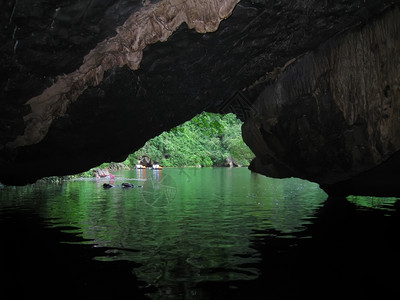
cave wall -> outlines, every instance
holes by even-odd
[[[400,194],[397,183],[400,179],[400,173],[393,170],[399,168],[400,138],[400,8],[396,7],[370,23],[353,29],[349,32],[333,38],[322,44],[318,48],[294,61],[269,84],[261,84],[255,88],[259,94],[256,101],[252,104],[256,113],[245,122],[243,129],[244,139],[257,156],[250,167],[254,171],[275,177],[299,177],[318,182],[331,194],[377,194],[381,195]]]
[[[105,161],[120,161],[144,144],[147,140],[188,120],[201,111],[224,112],[238,91],[252,108],[256,107],[259,116],[268,119],[273,108],[264,109],[260,103],[265,89],[274,89],[271,84],[283,70],[290,70],[315,49],[335,47],[337,38],[356,28],[362,28],[384,12],[393,10],[398,1],[371,0],[326,2],[322,1],[252,1],[248,0],[202,1],[183,0],[139,1],[59,1],[55,2],[27,0],[22,1],[3,1],[0,35],[2,40],[0,76],[0,182],[8,184],[26,184],[44,176],[72,174],[84,171]],[[304,91],[304,102],[293,103],[285,98],[287,108],[293,107],[293,118],[306,109],[312,120],[288,123],[267,140],[270,148],[267,153],[253,140],[267,141],[254,129],[244,130],[244,136],[257,155],[254,166],[278,153],[274,165],[280,170],[268,174],[276,176],[297,176],[329,184],[353,176],[378,164],[390,155],[380,157],[380,146],[352,169],[340,170],[340,176],[324,171],[354,150],[350,147],[329,156],[331,161],[327,167],[321,154],[328,144],[344,143],[335,132],[344,128],[351,117],[342,112],[348,104],[332,101],[336,96],[324,92],[330,82],[321,75],[313,75],[313,70],[305,66],[290,75],[320,80],[318,104],[323,113],[315,114],[314,99],[307,98],[307,87]],[[321,135],[330,134],[330,139],[309,139],[301,142],[301,156],[287,160],[288,153],[296,154],[297,146],[306,128],[318,124],[317,116],[330,118],[334,125]],[[285,127],[302,126],[289,141],[278,141]],[[292,163],[303,159],[307,150],[313,158],[302,164]],[[364,139],[369,136],[356,130],[355,138],[349,133],[348,138]],[[385,93],[394,97],[392,85],[388,84],[389,88]],[[265,174],[267,163],[256,170]],[[328,101],[322,101],[323,97],[333,97]],[[258,121],[248,119],[246,125]],[[298,83],[306,86],[308,79]],[[278,120],[280,111],[277,106],[276,111]],[[391,149],[386,142],[381,146]],[[246,131],[256,131],[251,136]],[[322,62],[318,68],[326,68]],[[286,84],[287,92],[293,93]]]

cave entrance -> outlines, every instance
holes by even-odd
[[[109,172],[113,172],[123,170],[135,169],[139,164],[148,167],[152,167],[154,163],[164,167],[248,167],[255,156],[248,146],[243,141],[241,129],[243,122],[233,113],[220,113],[202,112],[191,119],[149,140],[139,149],[131,154],[122,162],[105,162],[84,172],[65,176],[53,176],[44,178],[45,181],[58,181],[67,178],[108,176]]]
[[[241,128],[243,122],[232,113],[222,114],[203,112],[190,120],[163,133],[146,142],[144,146],[129,156],[124,163],[130,166],[134,167],[139,160],[142,163],[157,163],[166,167],[197,167],[248,166],[254,155],[242,139]]]

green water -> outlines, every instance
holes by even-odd
[[[100,181],[84,179],[64,182],[60,184],[38,184],[22,187],[5,187],[1,189],[0,202],[1,208],[16,207],[33,209],[49,222],[50,226],[79,235],[95,247],[107,247],[106,255],[95,257],[99,261],[120,260],[133,261],[139,265],[131,271],[142,283],[142,288],[151,286],[157,289],[153,296],[168,293],[179,293],[176,289],[192,287],[200,282],[253,280],[260,276],[259,268],[260,254],[253,245],[254,241],[268,235],[278,238],[289,238],[301,231],[311,222],[315,211],[326,201],[327,195],[315,184],[298,179],[273,179],[252,173],[244,168],[172,169],[157,171],[128,171],[117,173],[113,183],[116,187],[106,190],[102,186],[107,180]],[[129,189],[119,187],[124,181],[144,187]]]

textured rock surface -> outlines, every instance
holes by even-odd
[[[41,141],[46,135],[54,119],[64,116],[70,104],[76,101],[81,94],[88,88],[98,86],[103,80],[105,72],[113,68],[127,66],[132,70],[138,70],[143,54],[143,49],[148,45],[158,42],[166,41],[171,34],[184,22],[199,33],[203,33],[215,31],[222,20],[230,15],[238,0],[213,1],[203,2],[191,0],[183,1],[166,0],[153,5],[148,5],[129,17],[125,23],[116,29],[117,33],[114,37],[105,40],[100,43],[84,57],[82,65],[70,74],[58,77],[57,81],[39,95],[30,99],[26,104],[30,106],[31,113],[23,117],[26,127],[23,135],[19,135],[14,141],[10,142],[5,146],[13,149],[17,147],[33,145]]]
[[[3,1],[1,14],[0,129],[0,181],[9,184],[25,184],[43,176],[76,173],[106,161],[118,161],[142,145],[146,140],[187,120],[203,110],[219,111],[222,104],[238,91],[242,91],[251,102],[256,99],[279,70],[286,65],[288,71],[299,57],[336,35],[340,36],[355,26],[371,23],[372,18],[394,8],[394,1],[339,1],[332,3],[317,1],[224,1],[103,1],[83,0],[78,2],[62,1],[56,2],[26,0],[26,1]],[[308,171],[314,168],[328,169],[315,152],[317,140],[312,140],[310,155],[317,159],[301,166],[284,164],[300,176],[331,183],[351,177],[378,164],[389,156],[374,152],[363,162],[356,164],[336,177],[323,171]],[[352,115],[347,103],[332,95],[337,100],[324,102],[324,113],[338,126],[351,130]],[[294,153],[299,139],[295,136],[284,144],[283,159],[289,151]],[[356,130],[359,119],[348,138],[366,139],[364,133]],[[309,68],[303,67],[299,76],[305,78],[316,77]],[[298,111],[305,110],[310,99],[298,104]],[[285,167],[275,175],[294,174]],[[397,97],[389,83],[387,94]],[[344,138],[335,138],[330,143],[343,142]],[[327,43],[324,52],[337,44]],[[303,126],[296,122],[286,126]],[[332,161],[343,156],[332,155]],[[384,149],[394,150],[384,143]],[[355,46],[358,41],[348,41]],[[390,124],[382,123],[381,129]],[[265,152],[257,156],[263,159]],[[370,65],[374,70],[380,66]],[[304,140],[302,147],[308,149]],[[344,93],[337,88],[334,92]],[[355,152],[353,148],[344,151]]]
[[[341,194],[354,193],[364,193],[372,194],[375,188],[376,194],[400,194],[398,185],[400,174],[392,172],[399,167],[397,158],[400,148],[400,11],[397,7],[371,23],[334,38],[294,62],[279,75],[275,82],[264,87],[253,106],[256,112],[255,116],[247,121],[243,129],[244,137],[257,156],[252,165],[253,170],[270,176],[281,177],[296,176],[319,182],[331,193]],[[383,168],[373,169],[385,162],[393,169]]]

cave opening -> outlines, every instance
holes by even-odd
[[[1,90],[0,181],[10,185],[0,185],[0,257],[1,293],[21,298],[57,298],[59,293],[69,298],[204,299],[252,299],[264,297],[275,299],[367,298],[398,298],[400,192],[398,167],[400,163],[399,98],[399,4],[392,1],[344,1],[332,3],[309,1],[293,5],[292,1],[281,1],[276,5],[261,1],[102,1],[62,1],[63,5],[27,0],[9,1],[3,12]],[[246,168],[230,168],[225,166],[247,165],[254,155],[245,148],[241,136],[232,133],[241,125],[230,115],[216,117],[207,113],[177,127],[197,112],[205,110],[224,112],[232,108],[245,123],[241,131],[256,155],[251,172]],[[132,168],[111,170],[110,164],[98,167],[110,171],[67,178],[57,177],[86,170],[103,162],[120,161],[144,145],[127,163]],[[144,155],[149,158],[149,168],[133,168]],[[50,175],[56,178],[29,184]],[[368,195],[389,195],[398,197],[380,198]]]
[[[94,170],[101,168],[113,170],[121,168],[135,168],[137,164],[149,167],[156,163],[164,167],[249,167],[251,160],[255,157],[253,153],[243,141],[241,129],[243,122],[232,113],[221,114],[217,113],[204,112],[197,115],[190,120],[183,123],[147,141],[142,147],[131,154],[122,163],[104,163],[85,172],[74,176],[90,176]]]

